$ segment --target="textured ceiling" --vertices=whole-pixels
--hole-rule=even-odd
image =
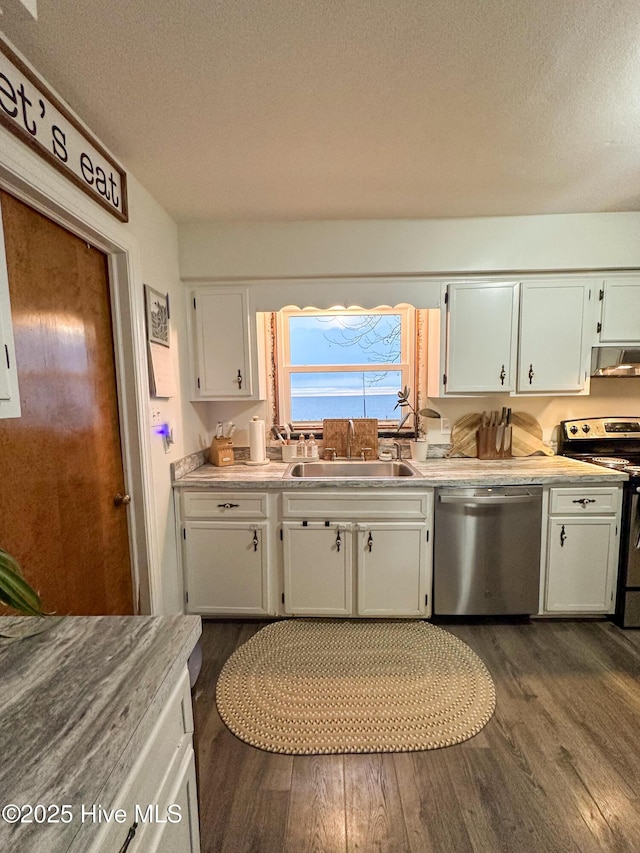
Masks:
[[[1,0],[3,32],[107,146],[177,221],[209,220],[420,218],[640,210],[640,3],[636,0],[192,0],[186,4],[167,0],[38,0],[38,21],[34,21],[17,0]]]

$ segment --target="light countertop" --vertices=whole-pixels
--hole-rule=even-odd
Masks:
[[[347,479],[283,478],[289,464],[273,460],[265,466],[248,466],[241,462],[225,467],[217,467],[206,463],[174,479],[174,487],[195,489],[309,489],[345,487],[352,488],[405,488],[451,486],[549,484],[623,482],[629,478],[625,473],[560,456],[549,457],[538,455],[506,460],[480,460],[473,458],[433,458],[421,463],[407,460],[418,472],[418,476],[390,478],[357,478],[357,462],[354,462],[354,477]]]
[[[71,804],[74,815],[73,822],[10,824],[0,819],[0,846],[2,850],[55,853],[60,851],[89,849],[86,837],[96,825],[79,821],[80,807],[100,803],[107,806],[124,782],[169,695],[182,674],[202,629],[199,616],[137,617],[104,617],[64,617],[41,634],[0,647],[0,740],[2,755],[0,766],[0,804]],[[9,632],[25,618],[0,617],[0,633]]]

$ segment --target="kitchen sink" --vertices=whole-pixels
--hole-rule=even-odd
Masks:
[[[284,478],[335,479],[382,478],[413,477],[419,473],[409,464],[403,461],[381,461],[339,460],[337,461],[302,462],[292,463],[284,474]]]

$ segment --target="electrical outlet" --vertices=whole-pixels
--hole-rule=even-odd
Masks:
[[[450,419],[446,418],[441,418],[440,424],[441,426],[441,434],[449,434],[451,431]]]
[[[151,406],[151,426],[158,427],[156,426],[161,426],[163,422],[161,410],[156,406]]]

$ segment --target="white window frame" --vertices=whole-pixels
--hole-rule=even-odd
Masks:
[[[394,307],[382,306],[370,309],[360,307],[321,309],[287,307],[276,313],[277,354],[275,375],[277,390],[278,413],[279,423],[291,423],[291,384],[290,377],[292,373],[320,373],[369,371],[373,369],[401,371],[401,380],[398,390],[405,386],[412,386],[415,373],[416,342],[415,337],[415,308],[407,304],[403,304]],[[362,313],[385,315],[401,315],[401,333],[400,362],[333,365],[290,365],[289,319],[293,316],[342,316]],[[293,426],[307,429],[322,428],[322,421],[296,421]],[[398,408],[398,419],[378,422],[380,428],[395,429],[404,413]]]

